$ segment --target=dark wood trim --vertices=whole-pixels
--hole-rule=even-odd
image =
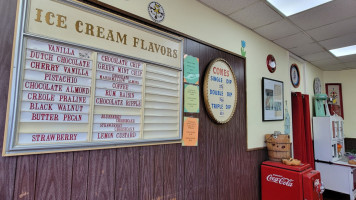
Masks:
[[[6,119],[7,101],[9,85],[10,73],[12,66],[12,54],[17,8],[17,0],[13,0],[11,1],[0,1],[0,28],[1,32],[0,37],[0,105],[1,114],[0,112],[0,150],[3,150],[4,131],[7,123]],[[26,197],[26,199],[32,199],[34,195],[34,190],[27,191],[34,188],[29,184],[32,184],[33,178],[27,173],[29,172],[28,167],[33,160],[31,158],[25,159],[21,159],[5,157],[0,156],[0,199],[16,199],[20,196],[13,196],[16,195],[21,195],[21,197]],[[17,167],[23,167],[23,169],[17,171]],[[28,175],[28,176],[21,177],[21,175]],[[25,165],[22,161],[27,162]],[[16,177],[20,175],[20,179]]]

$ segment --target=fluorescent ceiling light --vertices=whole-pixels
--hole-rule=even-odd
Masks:
[[[351,45],[353,46],[349,46],[335,49],[329,50],[331,53],[337,57],[339,57],[349,55],[356,54],[356,45]]]
[[[267,0],[268,2],[281,12],[286,16],[288,16],[307,10],[311,8],[316,7],[320,5],[332,1],[330,0]]]

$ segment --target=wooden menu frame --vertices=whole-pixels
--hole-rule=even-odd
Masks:
[[[3,156],[48,153],[122,147],[174,143],[180,143],[182,132],[182,87],[183,39],[179,37],[159,31],[79,2],[70,0],[50,1],[45,5],[39,0],[19,0],[11,73],[3,151]],[[108,26],[112,23],[127,32],[121,34]],[[96,26],[84,21],[83,19],[99,20],[102,24]],[[155,49],[158,55],[151,57],[147,55]],[[130,30],[142,37],[148,37],[143,39],[131,34]],[[90,27],[96,28],[97,32],[90,31]],[[75,40],[75,36],[83,39]],[[143,43],[150,40],[155,42]],[[52,9],[46,13],[48,7]],[[89,26],[89,31],[84,29]]]

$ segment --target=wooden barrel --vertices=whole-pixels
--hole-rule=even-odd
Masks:
[[[266,134],[265,137],[266,142],[268,151],[269,160],[274,161],[282,161],[282,159],[288,159],[292,156],[290,154],[291,145],[290,140],[290,136],[288,135],[279,135],[275,136],[272,134]]]

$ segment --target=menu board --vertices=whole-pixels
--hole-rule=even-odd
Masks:
[[[181,142],[182,134],[181,126],[182,120],[182,60],[183,39],[179,37],[151,28],[99,9],[80,5],[84,3],[68,0],[61,1],[49,0],[29,0],[16,10],[21,14],[16,25],[16,37],[14,45],[9,92],[6,124],[4,137],[3,156],[70,151],[157,144],[176,143]]]
[[[92,135],[93,140],[112,140],[135,139],[140,138],[142,105],[143,103],[142,93],[143,87],[144,64],[139,62],[132,61],[115,56],[99,53],[97,63],[95,95],[95,112],[93,122],[93,131]],[[119,109],[131,109],[126,111],[126,115],[120,115],[119,112],[107,112],[112,107]]]
[[[94,52],[55,43],[31,39],[27,39],[25,51],[24,49],[25,54],[21,95],[21,102],[19,122],[18,138],[17,145],[44,143],[53,143],[74,142],[87,141],[89,123],[91,87],[92,82],[93,62]],[[74,125],[79,125],[76,130],[70,129]]]
[[[90,143],[99,144],[104,142],[137,143],[159,139],[179,138],[180,71],[152,65],[148,67],[148,72],[146,72],[146,63],[112,54],[98,52],[41,39],[26,38],[24,47],[23,74],[20,93],[18,124],[15,136],[15,147],[32,146],[35,150],[37,145],[76,144]]]
[[[235,76],[228,62],[221,58],[217,58],[211,62],[206,72],[204,79],[204,83],[203,88],[205,105],[208,111],[209,116],[216,122],[221,124],[226,123],[231,119],[234,114],[236,108],[237,100],[237,86]]]

